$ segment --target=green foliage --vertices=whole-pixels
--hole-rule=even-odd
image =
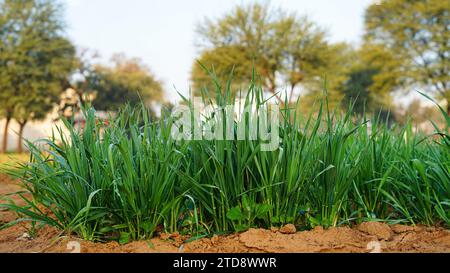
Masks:
[[[122,54],[117,54],[112,57],[113,66],[109,67],[101,65],[95,65],[86,80],[88,90],[94,94],[94,98],[92,104],[96,109],[103,110],[117,110],[125,103],[136,105],[143,101],[149,105],[153,102],[163,101],[163,91],[161,83],[153,76],[148,67],[143,64],[141,60],[136,58],[128,59]]]
[[[215,90],[214,83],[209,80],[210,76],[206,73],[202,66],[203,65],[210,67],[216,74],[218,78],[218,82],[221,86],[225,86],[229,78],[233,76],[232,86],[231,90],[235,93],[244,89],[252,79],[252,69],[254,66],[257,71],[261,71],[260,66],[256,67],[258,64],[254,61],[252,53],[245,47],[237,45],[227,45],[203,51],[201,55],[198,59],[198,62],[193,65],[191,74],[195,95],[201,95],[201,89],[205,88],[208,90]]]
[[[436,94],[439,99],[445,99],[450,103],[450,75],[448,63],[450,56],[449,48],[450,34],[450,5],[449,1],[433,0],[415,0],[411,1],[399,0],[384,0],[380,5],[373,4],[367,9],[365,17],[366,31],[367,29],[366,39],[372,43],[382,44],[387,46],[401,61],[402,72],[400,76],[402,85],[416,85],[420,83],[430,94]],[[447,113],[450,113],[450,104],[448,103]],[[389,69],[386,73],[390,73]]]
[[[61,7],[54,1],[21,0],[17,1],[6,0],[0,2],[0,110],[0,115],[9,118],[14,118],[23,126],[30,120],[43,119],[54,106],[67,83],[69,76],[74,67],[74,57],[75,51],[73,45],[63,36],[64,24],[61,19]]]
[[[242,200],[242,207],[238,206],[232,208],[228,211],[226,215],[228,219],[232,221],[233,229],[236,231],[244,231],[254,226],[260,220],[267,220],[268,213],[271,211],[272,207],[270,204],[257,204],[249,199],[247,195],[243,195]]]
[[[96,61],[99,56],[97,52],[86,49],[80,49],[76,61],[76,68],[70,83],[71,90],[61,100],[58,111],[61,115],[68,118],[74,113],[79,112],[81,105],[90,105],[94,107],[98,110],[107,111],[117,111],[123,104],[127,103],[134,106],[143,101],[147,107],[151,107],[155,103],[167,104],[164,98],[162,84],[154,75],[146,64],[144,64],[140,58],[129,58],[123,53],[117,53],[112,56],[108,65],[100,63]]]
[[[293,102],[297,98],[299,84],[308,85],[313,92],[320,90],[325,77],[334,84],[343,80],[343,69],[342,61],[348,60],[345,53],[348,45],[342,44],[332,45],[328,43],[325,31],[320,28],[306,17],[287,13],[281,10],[270,9],[268,5],[251,4],[237,7],[217,20],[207,20],[198,26],[199,44],[202,49],[198,61],[209,69],[214,71],[218,78],[218,83],[224,86],[234,68],[233,79],[233,91],[240,90],[249,84],[252,79],[252,68],[256,71],[259,76],[258,82],[263,86],[265,90],[272,93],[280,102],[284,102],[284,96],[276,93],[287,89],[289,102]],[[197,62],[193,65],[191,76],[194,86],[194,91],[197,95],[201,93],[200,89],[204,87],[211,91],[215,89],[207,79],[209,76]],[[330,90],[330,95],[336,94]]]
[[[1,48],[0,53],[1,77],[1,97],[2,107],[6,111],[17,110],[19,119],[25,119],[42,118],[58,99],[68,79],[68,75],[72,71],[74,62],[74,47],[63,35],[63,23],[60,19],[61,15],[60,8],[54,1],[32,1],[28,0],[18,1],[6,1],[1,2],[0,38]],[[33,102],[41,107],[36,106],[30,111],[25,111]]]
[[[96,121],[93,108],[84,112],[87,121],[82,134],[66,120],[65,125],[69,132],[69,136],[65,137],[63,132],[59,130],[61,139],[60,143],[54,139],[44,141],[49,147],[50,151],[43,151],[32,143],[28,143],[33,161],[23,167],[16,175],[23,178],[24,185],[33,195],[33,200],[27,200],[28,206],[21,208],[11,204],[7,206],[41,222],[64,229],[69,232],[73,231],[87,239],[104,239],[107,234],[123,241],[127,238],[138,239],[151,235],[158,225],[163,225],[172,232],[176,227],[176,221],[180,213],[177,208],[180,200],[176,189],[179,179],[172,168],[180,169],[182,153],[178,151],[169,135],[171,130],[162,123],[151,123],[148,118],[149,113],[144,108],[135,111],[126,107],[110,127],[104,128],[103,124]],[[51,211],[54,217],[48,216],[42,208]],[[167,142],[161,142],[164,138]]]
[[[173,140],[170,129],[177,119],[168,115],[158,121],[151,120],[145,107],[125,107],[108,127],[96,120],[93,109],[84,110],[87,122],[82,132],[65,120],[65,126],[70,133],[67,137],[59,130],[62,140],[50,139],[43,141],[48,146],[45,151],[30,142],[31,161],[7,173],[21,178],[26,189],[32,193],[31,198],[21,195],[28,205],[1,204],[0,207],[12,209],[24,217],[15,222],[31,220],[51,225],[91,240],[117,240],[121,243],[151,237],[155,230],[180,231],[200,237],[217,232],[240,231],[253,227],[266,227],[292,223],[303,229],[319,225],[329,227],[368,220],[433,225],[450,225],[450,137],[448,132],[450,117],[441,109],[448,122],[446,130],[436,127],[436,136],[428,137],[413,133],[411,124],[398,128],[389,128],[375,117],[371,121],[352,116],[352,109],[343,114],[330,110],[326,100],[320,105],[318,113],[303,117],[291,108],[282,109],[279,133],[279,148],[273,151],[261,151],[262,140]],[[245,105],[267,106],[261,87],[251,84]],[[215,91],[218,107],[234,101],[230,89]],[[205,103],[209,101],[210,93],[204,92]],[[231,123],[236,132],[237,120]],[[192,106],[191,101],[185,100],[186,105]]]
[[[377,72],[373,70],[366,69],[355,71],[350,73],[349,78],[344,84],[343,89],[344,96],[347,107],[354,103],[353,110],[358,113],[363,114],[367,111],[366,106],[372,104],[372,98],[371,94],[368,89],[373,83],[373,76]]]
[[[316,76],[306,80],[302,84],[306,87],[308,92],[303,96],[300,104],[301,108],[297,107],[302,112],[306,114],[310,111],[314,110],[317,111],[317,106],[315,110],[312,105],[318,106],[326,97],[331,108],[335,108],[342,106],[341,103],[345,95],[341,87],[349,77],[350,69],[358,58],[357,54],[351,46],[345,43],[337,43],[329,46],[329,51],[323,51],[325,63],[317,67]],[[327,85],[327,92],[323,92],[324,88],[324,81]],[[345,105],[343,105],[345,110]]]
[[[355,53],[356,60],[347,67],[349,67],[347,71],[348,77],[343,83],[340,89],[344,97],[344,102],[347,107],[353,104],[353,111],[360,114],[369,113],[376,113],[382,109],[391,109],[392,103],[391,92],[397,89],[401,77],[400,66],[400,61],[387,49],[381,45],[371,44],[366,43]]]

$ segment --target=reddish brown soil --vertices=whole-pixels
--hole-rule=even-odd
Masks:
[[[10,198],[17,204],[23,204],[23,202],[18,195],[12,194],[13,193],[23,190],[19,185],[18,181],[14,180],[10,178],[6,175],[0,173],[0,203],[8,203]],[[8,211],[4,208],[0,208],[0,224],[7,223],[16,219],[15,213]]]
[[[450,231],[442,228],[416,227],[397,225],[390,226],[380,223],[371,222],[362,224],[353,228],[347,227],[332,228],[325,230],[320,227],[310,231],[294,232],[293,226],[287,226],[279,230],[275,228],[270,230],[258,229],[251,229],[243,233],[224,236],[215,236],[185,243],[183,237],[178,234],[164,234],[147,241],[138,241],[123,245],[116,242],[102,243],[94,243],[75,238],[70,238],[59,233],[56,229],[49,227],[38,228],[37,233],[32,239],[27,236],[29,232],[25,223],[0,231],[0,252],[72,252],[73,248],[68,243],[72,241],[80,242],[80,252],[136,253],[141,252],[219,252],[223,253],[238,252],[332,252],[369,252],[373,251],[388,252],[443,252],[450,253]],[[0,197],[20,189],[16,182],[0,174]],[[0,223],[6,223],[15,219],[16,215],[10,212],[0,210]]]

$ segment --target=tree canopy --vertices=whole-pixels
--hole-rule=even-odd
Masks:
[[[125,103],[137,104],[142,101],[150,106],[151,103],[164,101],[162,84],[155,77],[147,66],[138,58],[127,58],[122,54],[116,54],[111,58],[112,66],[101,65],[99,64],[93,66],[93,69],[86,78],[88,90],[94,93],[94,97],[92,104],[97,110],[116,110]]]
[[[8,126],[11,119],[16,119],[20,125],[18,150],[21,151],[21,134],[26,123],[30,120],[40,119],[44,118],[58,100],[68,82],[68,78],[74,66],[74,59],[75,51],[74,47],[64,34],[64,23],[61,18],[62,12],[61,6],[57,2],[49,0],[5,0],[0,2],[0,104],[1,114],[7,121],[4,130],[2,149],[6,151]]]
[[[382,45],[371,44],[365,43],[356,52],[354,60],[349,66],[347,73],[347,78],[340,87],[342,92],[345,106],[353,105],[353,111],[361,114],[364,112],[376,112],[382,109],[388,110],[392,105],[392,98],[391,93],[399,84],[399,80],[401,77],[401,71],[399,70],[400,60],[394,56],[392,52]]]
[[[339,78],[340,72],[334,73],[340,68],[333,65],[339,63],[336,53],[344,47],[328,44],[326,32],[311,21],[305,16],[299,16],[294,13],[289,14],[279,9],[272,9],[265,5],[255,4],[238,6],[229,13],[216,20],[208,19],[198,26],[199,44],[201,50],[198,61],[208,68],[214,71],[218,77],[221,84],[225,83],[233,67],[235,76],[233,82],[238,86],[249,81],[252,75],[252,69],[254,68],[263,87],[269,92],[274,94],[287,89],[289,100],[294,99],[294,93],[299,84],[315,86],[324,79],[327,73],[334,69],[333,73],[329,73],[328,78]],[[208,76],[198,64],[194,63],[191,75],[194,87],[197,90],[205,85],[214,91],[214,87],[205,83]],[[279,101],[284,101],[284,95],[277,95]]]
[[[401,86],[410,89],[411,86],[420,87],[431,94],[435,94],[438,99],[446,99],[450,114],[450,73],[449,69],[450,49],[450,2],[439,0],[385,0],[378,4],[373,4],[367,9],[365,14],[366,40],[372,43],[383,44],[397,56],[402,59],[401,65],[400,82]]]

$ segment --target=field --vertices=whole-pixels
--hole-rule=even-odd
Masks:
[[[133,252],[144,253],[172,252],[219,253],[239,252],[243,253],[250,252],[254,253],[275,252],[367,252],[374,251],[373,247],[368,247],[369,242],[380,241],[381,252],[450,252],[450,232],[442,228],[433,228],[422,226],[415,227],[400,225],[389,225],[373,222],[365,222],[367,223],[353,228],[343,227],[325,229],[317,227],[310,231],[304,231],[291,234],[285,234],[276,229],[271,230],[253,229],[243,233],[224,236],[214,236],[193,241],[189,241],[189,236],[182,236],[178,233],[168,234],[162,233],[152,239],[136,241],[126,244],[120,244],[115,241],[107,243],[96,243],[83,240],[76,236],[64,236],[58,229],[50,227],[38,228],[34,235],[29,224],[23,223],[0,231],[0,252],[48,252],[65,253],[74,251],[67,243],[75,241],[80,243],[80,251],[84,253],[96,253],[100,252],[117,253],[129,253]],[[21,190],[19,182],[4,175],[0,175],[0,195],[4,195]],[[0,220],[6,222],[13,221],[18,216],[10,211],[0,210]],[[16,155],[2,156],[2,162],[10,162],[11,157],[26,161],[29,157],[25,155]],[[22,205],[20,198],[15,197],[15,201]],[[33,237],[23,236],[31,233]]]
[[[58,138],[45,140],[48,149],[44,151],[29,142],[31,162],[5,171],[9,176],[16,177],[28,193],[21,194],[22,198],[6,196],[0,207],[16,212],[20,218],[6,220],[1,236],[6,250],[35,251],[32,238],[38,240],[60,234],[84,240],[85,251],[150,251],[154,249],[164,251],[191,251],[256,252],[320,251],[368,252],[367,243],[379,240],[384,251],[450,251],[450,235],[446,229],[450,224],[450,139],[448,133],[450,118],[442,111],[448,122],[446,128],[436,127],[436,133],[430,136],[414,132],[411,124],[401,127],[391,126],[378,117],[353,117],[350,110],[344,113],[329,108],[325,99],[316,111],[305,117],[286,107],[281,107],[276,149],[269,151],[262,150],[264,139],[203,139],[198,140],[174,139],[172,127],[178,120],[168,113],[153,121],[145,107],[125,107],[109,125],[96,121],[94,109],[85,109],[86,123],[82,132],[66,121],[67,136],[60,129]],[[256,105],[258,110],[271,108],[258,87],[252,86],[245,100],[245,105]],[[216,96],[215,113],[219,113],[227,105],[236,106],[234,97],[228,92]],[[231,125],[237,132],[239,123],[251,118],[231,121],[212,115],[206,118],[217,127]],[[26,243],[11,243],[12,235],[3,235],[12,228],[17,232],[27,231]],[[67,251],[61,240],[50,246],[48,238],[40,245],[50,251]],[[257,116],[258,122],[267,112],[261,110]],[[275,130],[273,119],[269,132]],[[186,105],[193,107],[192,102],[186,100]]]

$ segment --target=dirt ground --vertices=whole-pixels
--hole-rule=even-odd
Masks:
[[[281,229],[251,229],[243,233],[224,236],[215,236],[185,243],[186,238],[177,234],[162,234],[148,241],[137,241],[122,245],[116,242],[102,243],[94,243],[75,238],[70,238],[50,227],[39,228],[36,235],[31,239],[28,235],[27,224],[17,225],[0,231],[0,252],[51,252],[66,253],[71,252],[94,253],[160,253],[165,252],[228,253],[299,252],[443,252],[450,253],[450,231],[442,228],[419,226],[415,227],[400,225],[389,226],[381,223],[369,222],[352,228],[348,227],[332,228],[325,230],[319,226],[310,231],[295,232],[293,226],[286,226]],[[21,190],[16,181],[0,174],[0,197]],[[14,213],[0,209],[0,224],[9,222],[17,218]]]

